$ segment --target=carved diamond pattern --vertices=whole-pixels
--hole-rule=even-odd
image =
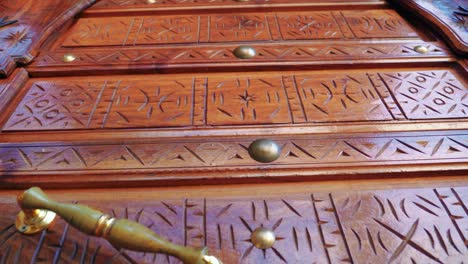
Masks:
[[[389,88],[396,98],[405,114],[410,119],[428,119],[441,117],[462,118],[468,116],[468,88],[450,72],[446,71],[422,71],[420,72],[409,72],[387,73],[380,74]]]

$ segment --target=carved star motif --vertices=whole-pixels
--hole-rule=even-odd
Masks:
[[[13,46],[15,46],[24,42],[32,38],[30,36],[26,29],[21,29],[23,30],[18,30],[14,32],[10,32],[4,39],[5,40],[11,44]]]
[[[468,28],[468,18],[467,20],[468,14],[468,10],[461,6],[459,6],[458,10],[454,11],[453,13],[454,15],[452,19],[453,19],[454,23],[456,23],[456,25],[462,28]]]
[[[245,104],[246,107],[249,107],[249,104],[256,101],[256,97],[252,94],[248,94],[250,93],[246,90],[245,89],[244,94],[239,95],[239,97],[241,101],[241,103]]]

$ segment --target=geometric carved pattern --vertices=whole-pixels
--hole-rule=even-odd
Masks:
[[[193,63],[214,62],[232,63],[240,60],[233,55],[233,51],[237,46],[210,47],[196,46],[182,48],[175,46],[170,48],[164,47],[154,47],[117,49],[97,49],[87,50],[76,48],[73,53],[78,57],[75,61],[68,63],[62,61],[64,54],[69,51],[56,50],[52,52],[48,51],[38,57],[28,69],[33,72],[43,67],[49,67],[60,66],[68,69],[79,66],[103,66],[110,70],[109,65],[122,65],[132,64],[136,67],[143,64],[150,64],[156,67],[160,64],[173,63],[174,68],[177,64],[186,63],[193,67]],[[310,61],[322,64],[324,60],[328,61],[341,60],[376,59],[417,58],[429,56],[434,57],[448,57],[447,52],[440,44],[415,42],[406,44],[390,43],[353,45],[349,44],[305,44],[299,43],[295,45],[254,45],[258,55],[248,61]],[[423,45],[429,49],[428,53],[423,55],[414,51],[414,46]]]
[[[316,263],[462,263],[468,256],[466,244],[468,189],[464,187],[430,189],[404,189],[302,194],[283,196],[269,196],[263,199],[246,197],[226,198],[219,197],[161,200],[115,200],[110,202],[88,201],[82,202],[119,218],[127,218],[147,226],[162,236],[177,244],[195,247],[207,246],[210,253],[217,256],[226,263],[301,263],[306,259]],[[102,239],[86,236],[67,225],[61,220],[49,231],[29,237],[16,232],[13,225],[17,208],[15,204],[2,203],[0,209],[4,213],[0,220],[0,259],[5,263],[27,263],[40,260],[50,263],[56,260],[96,263],[180,263],[175,259],[162,254],[142,253],[115,249]],[[262,250],[254,247],[250,239],[251,232],[261,226],[274,230],[276,241],[270,249]]]
[[[50,144],[5,144],[0,147],[0,171],[19,173],[34,174],[40,171],[58,171],[62,170],[73,171],[85,170],[90,171],[103,171],[107,169],[141,171],[147,170],[172,171],[176,169],[185,172],[197,170],[229,170],[233,167],[242,167],[246,169],[256,169],[261,165],[248,156],[247,146],[255,139],[245,139],[239,138],[235,142],[211,139],[207,143],[206,139],[167,140],[161,139],[136,143],[114,143],[110,144],[89,142],[85,144],[76,143],[72,144],[62,143],[58,145]],[[351,164],[365,166],[378,166],[396,164],[420,164],[434,161],[448,163],[462,163],[468,160],[468,135],[464,134],[445,135],[445,136],[427,134],[423,136],[411,135],[387,136],[383,135],[376,136],[340,137],[332,138],[328,135],[308,137],[294,136],[294,139],[276,139],[282,147],[282,153],[279,159],[269,165],[271,169],[290,168],[323,168],[328,167],[332,164]]]
[[[162,76],[129,76],[124,79],[116,77],[90,77],[63,79],[51,81],[39,79],[32,83],[29,90],[2,129],[10,131],[17,130],[82,129],[193,126],[206,126],[261,124],[287,124],[331,122],[391,120],[398,119],[439,118],[457,118],[466,117],[467,99],[467,90],[451,71],[432,71],[384,73],[367,72],[346,74],[342,72],[327,73],[309,72],[292,75],[283,75],[275,73],[222,75],[214,74],[195,76],[166,75]]]
[[[16,63],[28,64],[37,54],[37,48],[45,39],[50,33],[55,31],[76,14],[92,3],[97,2],[94,0],[72,0],[68,1],[56,0],[37,1],[25,0],[20,0],[16,1],[1,1],[0,6],[0,19],[5,20],[0,27],[0,76],[6,76],[10,74],[16,66]]]
[[[337,12],[325,12],[321,11],[298,13],[267,13],[176,16],[105,17],[81,18],[70,30],[62,45],[64,47],[93,46],[130,46],[150,44],[231,42],[242,41],[300,40],[349,38],[381,38],[385,37],[404,38],[417,38],[418,36],[410,26],[393,10],[373,10],[364,12],[349,11]],[[351,35],[344,33],[351,30]],[[344,32],[341,28],[345,28]]]
[[[29,129],[33,128],[52,129],[99,128],[113,128],[133,126],[138,127],[151,126],[178,126],[191,125],[192,93],[192,78],[179,79],[163,83],[150,83],[137,80],[130,82],[119,80],[110,80],[86,82],[68,82],[63,80],[52,82],[37,82],[33,85],[15,114],[16,118],[9,121],[6,127]]]
[[[411,28],[396,12],[388,10],[367,10],[365,11],[356,12],[350,11],[343,11],[342,13],[354,35],[356,38],[385,37],[417,37],[417,35]]]
[[[416,0],[408,1],[400,0],[395,2],[403,8],[410,10],[412,10],[413,14],[422,18],[429,24],[433,25],[434,29],[443,34],[443,39],[459,53],[463,55],[468,54],[468,24],[466,8],[466,0]]]
[[[393,119],[383,103],[368,77],[364,72],[360,74],[346,75],[338,76],[334,74],[322,74],[319,76],[306,76],[299,75],[295,77],[297,85],[299,90],[306,114],[307,120],[318,122],[345,121],[378,120],[389,120]]]
[[[388,73],[380,74],[399,103],[408,119],[427,119],[444,117],[461,118],[468,116],[468,86],[463,85],[462,81],[457,79],[451,72],[437,70],[439,71],[429,71]]]
[[[240,78],[223,76],[221,77],[208,79],[208,92],[207,96],[208,124],[213,125],[246,124],[261,123],[268,119],[273,123],[291,123],[291,117],[288,108],[288,98],[287,93],[282,84],[282,78],[277,76],[271,76],[259,78]]]
[[[452,206],[458,210],[466,209],[467,200],[461,200],[459,195],[467,194],[468,188],[433,189],[411,190],[411,192],[395,191],[366,192],[350,195],[345,193],[334,196],[344,233],[353,254],[353,260],[357,263],[380,263],[384,260],[396,263],[456,263],[468,257],[468,249],[466,245],[466,220],[468,215],[466,211],[459,215],[453,215],[444,204],[444,200],[453,200]],[[353,219],[366,219],[364,224]],[[454,217],[465,222],[459,222],[453,221]],[[441,195],[442,191],[445,195]]]

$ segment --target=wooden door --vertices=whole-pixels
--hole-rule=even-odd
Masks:
[[[5,76],[0,82],[0,207],[4,215],[0,216],[0,263],[177,263],[177,259],[161,254],[137,253],[116,248],[103,240],[82,234],[62,221],[50,229],[34,236],[25,236],[14,230],[14,221],[18,208],[14,197],[23,189],[38,185],[59,200],[87,204],[120,218],[128,218],[144,224],[175,243],[192,247],[206,246],[225,263],[384,263],[457,263],[466,259],[467,179],[468,138],[466,118],[468,114],[465,1],[397,1],[363,0],[359,1],[263,0],[256,1],[212,0],[190,1],[50,0],[39,3],[25,0],[23,7],[9,2],[0,3],[8,17],[1,20],[0,69]],[[259,139],[270,139],[281,148],[279,156],[266,164],[252,154],[252,143]],[[252,245],[251,234],[262,225],[276,234],[274,247],[262,250]]]

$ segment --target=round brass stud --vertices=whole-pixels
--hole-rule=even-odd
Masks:
[[[72,54],[65,54],[63,57],[63,61],[66,62],[71,62],[75,60],[76,60],[76,56]]]
[[[278,143],[272,140],[268,139],[259,139],[251,143],[248,150],[249,151],[249,155],[255,160],[259,162],[265,163],[269,163],[274,161],[280,157],[281,152],[281,148]]]
[[[414,47],[414,51],[419,52],[417,53],[425,54],[429,52],[429,49],[425,46],[417,45],[419,46]]]
[[[252,58],[256,56],[256,50],[253,48],[249,46],[238,46],[233,52],[233,53],[237,58],[242,59],[248,59]]]
[[[154,4],[158,1],[156,0],[147,0],[147,3],[150,4]]]
[[[276,237],[273,231],[263,227],[259,227],[252,232],[251,237],[251,241],[254,246],[260,249],[267,249],[272,247],[276,240]]]

